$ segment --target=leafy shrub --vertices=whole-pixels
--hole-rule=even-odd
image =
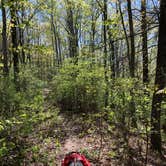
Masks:
[[[83,112],[92,111],[96,111],[100,110],[103,106],[104,94],[105,91],[104,74],[103,68],[98,66],[99,65],[93,65],[89,62],[86,61],[82,62],[77,63],[79,64],[74,64],[67,61],[60,70],[58,74],[54,77],[52,84],[53,89],[52,90],[52,96],[51,96],[53,100],[61,109],[62,110],[67,111],[78,111]]]
[[[1,93],[0,102],[0,114],[4,116],[11,116],[12,113],[15,109],[17,101],[18,103],[19,98],[16,92],[15,87],[11,79],[7,78],[0,78],[0,95]]]
[[[136,79],[123,78],[119,78],[114,81],[113,86],[110,90],[109,100],[110,106],[110,120],[117,121],[115,122],[120,123],[123,125],[131,122],[131,117],[135,116],[135,121],[136,119],[137,124],[142,125],[148,124],[150,120],[151,105],[152,93],[152,87],[145,87],[140,81]],[[131,108],[134,104],[134,111],[133,113]]]
[[[42,117],[46,115],[42,113],[44,108],[43,107],[43,102],[44,102],[42,90],[43,88],[43,83],[33,75],[33,71],[32,70],[28,70],[25,68],[22,70],[20,70],[19,79],[19,84],[20,90],[18,91],[16,90],[15,85],[13,81],[11,76],[8,78],[0,78],[0,91],[1,95],[0,100],[0,161],[2,164],[4,160],[8,160],[10,164],[11,159],[17,156],[16,155],[11,153],[15,150],[15,154],[19,149],[20,139],[22,136],[26,136],[29,132],[33,130],[34,125],[38,123]],[[10,156],[10,160],[9,160],[8,156]]]

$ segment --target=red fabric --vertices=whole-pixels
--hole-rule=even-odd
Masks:
[[[75,160],[76,158],[79,162],[80,160],[84,166],[90,166],[90,164],[88,160],[86,159],[84,155],[74,152],[75,153],[73,153],[66,155],[65,159],[62,161],[62,166],[69,166],[70,162]]]

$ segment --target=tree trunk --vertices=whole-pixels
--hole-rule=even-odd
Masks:
[[[149,80],[148,75],[148,55],[147,40],[147,27],[146,12],[146,0],[142,0],[141,6],[142,20],[142,27],[141,25],[142,29],[142,44],[143,60],[143,83],[147,84]]]
[[[26,42],[28,47],[27,50],[28,48],[26,59],[26,64],[28,61],[31,66],[31,47],[30,49],[31,46],[30,41],[30,37],[29,37],[31,34],[29,27],[27,25],[26,29],[27,37],[27,41]]]
[[[90,44],[91,42],[90,47],[90,51],[92,54],[92,58],[94,56],[95,48],[95,37],[96,25],[96,21],[94,17],[95,17],[92,12],[92,18],[91,23],[92,21],[91,26],[91,31],[90,36],[91,34],[90,38],[91,40]]]
[[[19,26],[19,30],[20,36],[19,34],[20,38],[20,44],[19,42],[21,49],[21,51],[22,63],[25,64],[25,55],[24,46],[25,42],[24,37],[24,29],[20,27]],[[22,24],[24,23],[25,13],[25,8],[23,4],[22,3],[21,10],[21,20],[20,20]]]
[[[119,60],[118,53],[119,43],[118,42],[120,41],[116,41],[115,43],[114,41],[114,59],[113,63],[114,69],[115,70],[113,76],[115,77],[119,77]],[[116,1],[116,14],[118,17],[118,11],[119,13],[118,8],[118,4]],[[118,25],[116,22],[114,26],[115,28],[116,31]]]
[[[54,22],[53,15],[51,17],[52,22],[51,20],[52,24],[52,26],[54,38],[54,45],[56,56],[56,61],[59,67],[59,54],[57,40],[57,31],[56,26]]]
[[[11,18],[11,26],[12,24],[11,31],[12,45],[13,61],[14,78],[14,80],[17,91],[19,87],[18,85],[19,81],[18,83],[19,66],[19,60],[18,55],[19,57],[18,48],[17,33],[17,21],[16,8],[15,1],[13,0],[9,1],[11,2],[10,10]]]
[[[105,79],[106,85],[105,100],[105,107],[109,106],[108,105],[108,94],[109,96],[108,91],[108,83],[107,68],[107,27],[106,23],[107,19],[107,0],[104,0],[104,4],[103,19],[103,29],[104,43],[104,67]]]
[[[74,27],[75,22],[74,24],[73,11],[72,4],[70,0],[66,0],[67,16],[67,25],[68,33],[69,49],[69,57],[77,58],[76,59],[77,62],[78,55],[77,44],[78,46],[77,35],[77,30],[75,25]]]
[[[62,56],[61,45],[61,41],[59,33],[57,31],[57,41],[58,45],[59,59],[59,63],[62,64]]]
[[[128,14],[129,23],[130,39],[130,50],[131,48],[130,57],[130,77],[133,78],[135,77],[135,42],[134,33],[133,22],[132,13],[131,4],[131,0],[127,0],[127,4]],[[136,120],[135,109],[136,111],[134,99],[134,94],[132,90],[130,92],[131,97],[130,108],[130,109],[132,121],[132,126],[135,127],[137,126]]]
[[[9,71],[8,64],[8,55],[7,40],[7,31],[6,16],[6,10],[4,4],[5,6],[4,0],[1,0],[2,16],[2,21],[3,25],[2,30],[2,45],[3,59],[3,63],[4,65],[3,69],[4,75],[8,75]]]
[[[133,79],[135,76],[135,46],[134,31],[133,24],[132,13],[131,4],[131,0],[127,0],[127,5],[128,13],[129,23],[130,39],[130,46],[131,50],[130,55],[130,62],[131,60],[130,67],[130,75]]]
[[[62,62],[61,58],[61,54],[60,41],[58,32],[56,22],[54,18],[54,5],[53,0],[51,0],[51,29],[53,33],[53,40],[52,38],[53,42],[53,46],[55,53],[55,59],[58,66],[62,63],[61,60]],[[55,65],[55,62],[54,63]]]
[[[122,11],[121,7],[121,3],[120,0],[118,0],[119,12],[120,12],[121,22],[122,24],[125,37],[127,48],[127,55],[129,66],[129,70],[130,72],[131,68],[130,65],[131,67],[130,53],[130,48],[129,41],[126,28],[125,25]]]
[[[99,9],[95,1],[96,0],[92,0],[91,3],[91,26],[90,31],[91,29],[90,36],[90,51],[92,55],[92,61],[94,64],[95,60],[95,46],[96,40],[95,36],[97,31],[96,28],[97,19],[98,19],[100,15],[100,11],[97,9]]]
[[[155,91],[153,97],[152,107],[151,116],[151,142],[152,148],[160,153],[161,153],[161,138],[160,123],[161,105],[162,99],[163,101],[164,91],[163,93],[165,86],[166,88],[166,46],[165,48],[166,42],[166,2],[165,0],[161,0],[160,11],[159,30],[158,48],[157,61],[156,73],[155,82]]]
[[[115,78],[115,48],[114,43],[115,43],[112,38],[112,36],[109,32],[109,41],[110,55],[110,66],[111,74],[111,78]]]

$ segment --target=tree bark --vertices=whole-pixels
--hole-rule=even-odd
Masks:
[[[19,81],[18,83],[19,66],[19,60],[18,56],[19,56],[18,48],[17,33],[17,18],[16,11],[16,7],[15,3],[16,4],[15,0],[11,0],[10,2],[11,2],[10,10],[11,18],[11,31],[12,45],[13,61],[14,78],[14,80],[17,91],[19,86],[18,85]]]
[[[130,77],[133,78],[135,77],[135,42],[134,31],[133,22],[132,13],[131,4],[131,0],[127,0],[127,4],[129,24],[130,40],[130,68],[129,66],[130,70]],[[131,97],[130,108],[131,116],[132,120],[132,124],[130,124],[134,127],[137,127],[136,117],[135,113],[136,111],[134,98],[134,94],[132,90],[130,92]]]
[[[165,48],[166,42],[166,2],[165,0],[161,0],[160,9],[159,31],[158,48],[157,59],[157,63],[155,81],[155,91],[153,97],[152,107],[151,116],[151,144],[152,148],[160,153],[161,153],[161,138],[160,123],[161,107],[161,103],[163,99],[164,95],[164,93],[163,91],[166,86],[166,46]]]
[[[133,79],[135,76],[135,44],[134,33],[133,22],[132,13],[131,4],[131,0],[127,0],[127,4],[128,14],[129,23],[130,39],[130,46],[131,50],[130,55],[130,62],[131,60],[130,65],[130,75]]]
[[[69,57],[75,58],[77,62],[78,55],[78,51],[77,48],[78,44],[77,37],[77,30],[75,25],[73,24],[75,24],[73,16],[73,11],[72,4],[70,0],[66,0],[66,4],[67,16],[67,21],[66,19],[67,23],[68,34],[69,48]]]
[[[91,31],[90,36],[91,34],[90,39],[91,39],[90,46],[90,50],[92,54],[92,58],[94,56],[95,48],[95,37],[96,25],[96,21],[94,17],[95,17],[92,12],[92,18],[91,23],[92,21],[91,26]]]
[[[109,106],[108,105],[108,94],[109,96],[108,91],[108,82],[107,67],[107,27],[106,23],[107,19],[107,0],[104,0],[104,4],[103,17],[103,30],[104,44],[104,69],[105,79],[106,85],[105,100],[105,107]]]
[[[56,21],[54,17],[55,13],[54,15],[54,5],[53,0],[51,0],[51,29],[53,33],[53,40],[52,38],[53,42],[53,46],[55,53],[55,57],[54,62],[55,60],[54,65],[55,63],[56,62],[58,66],[62,63],[61,60],[62,62],[61,57],[61,51],[60,44],[60,40],[57,28]]]
[[[142,25],[141,27],[142,29],[142,44],[143,60],[143,83],[147,84],[149,82],[148,73],[148,54],[147,39],[147,27],[146,12],[146,0],[142,0],[141,7],[142,19],[142,23],[141,21]]]
[[[120,12],[121,22],[122,24],[125,37],[127,48],[127,55],[129,66],[129,70],[130,72],[131,68],[130,65],[131,67],[130,53],[130,48],[129,41],[126,28],[125,25],[122,11],[121,5],[121,1],[119,0],[118,0],[119,12]]]
[[[25,55],[24,46],[25,42],[24,37],[25,39],[24,34],[24,29],[21,27],[19,27],[19,38],[20,36],[19,43],[21,48],[21,52],[19,53],[21,53],[22,63],[25,64]],[[25,8],[23,4],[21,6],[21,19],[20,20],[22,24],[24,23],[25,13]],[[19,17],[18,20],[19,22]]]
[[[112,38],[111,32],[107,35],[109,35],[109,41],[110,55],[110,64],[111,74],[111,78],[115,78],[115,43],[113,39]]]
[[[5,0],[1,0],[2,16],[2,21],[3,25],[2,30],[2,46],[3,58],[3,62],[4,66],[3,69],[4,75],[8,75],[9,74],[8,61],[8,55],[7,40],[7,30],[6,15],[6,10],[4,4],[5,6]]]

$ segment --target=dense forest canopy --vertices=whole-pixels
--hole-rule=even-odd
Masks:
[[[166,1],[160,0],[1,0],[0,29],[1,34],[0,39],[0,165],[60,165],[65,153],[74,150],[82,152],[95,165],[164,165],[166,150],[166,55]],[[77,146],[77,141],[82,141],[82,146]],[[65,151],[69,141],[75,149],[69,146]]]

